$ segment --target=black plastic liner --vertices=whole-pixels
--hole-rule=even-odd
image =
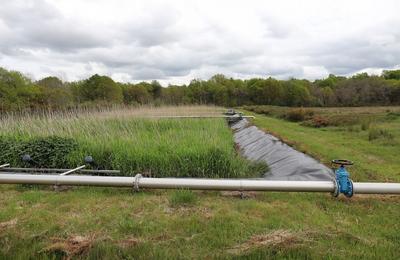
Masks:
[[[266,133],[260,130],[255,126],[251,126],[245,118],[239,121],[231,124],[231,128],[235,131],[234,138],[236,143],[240,148],[242,155],[246,158],[255,161],[265,161],[269,167],[269,171],[265,173],[264,178],[271,180],[305,180],[309,181],[334,180],[334,174],[332,170],[309,156],[296,150],[284,143],[274,136]]]

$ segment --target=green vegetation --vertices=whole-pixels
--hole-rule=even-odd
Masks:
[[[399,230],[398,215],[400,208],[399,197],[358,196],[350,200],[344,198],[336,199],[326,194],[255,193],[245,200],[218,192],[195,192],[197,203],[187,205],[171,205],[169,198],[176,196],[174,191],[142,191],[134,194],[131,189],[93,188],[75,188],[69,191],[59,193],[49,190],[16,189],[12,186],[0,186],[0,258],[9,259],[25,259],[29,258],[52,259],[59,257],[68,257],[90,259],[144,258],[167,259],[217,258],[221,259],[242,258],[256,259],[275,258],[310,259],[333,258],[337,259],[360,258],[398,259]]]
[[[310,154],[328,165],[331,160],[337,158],[349,159],[356,162],[350,169],[355,180],[360,181],[400,181],[400,162],[398,158],[400,143],[400,117],[398,113],[400,107],[379,107],[357,108],[312,108],[302,109],[315,118],[321,118],[328,124],[324,127],[318,126],[311,127],[308,123],[310,119],[305,116],[304,121],[294,122],[286,121],[286,113],[290,113],[293,108],[283,108],[262,106],[258,107],[250,107],[251,110],[264,111],[271,116],[262,116],[258,114],[254,123],[263,129],[276,135],[299,150]]]
[[[13,111],[66,110],[78,107],[101,107],[117,105],[127,105],[134,106],[148,104],[160,105],[199,104],[212,104],[224,106],[263,105],[295,106],[316,106],[320,107],[343,106],[400,105],[400,70],[386,71],[380,76],[371,76],[365,73],[355,75],[349,78],[332,75],[324,79],[312,81],[301,79],[278,80],[271,78],[256,78],[244,80],[229,78],[219,74],[212,77],[208,80],[193,80],[187,85],[170,85],[164,89],[156,80],[150,83],[142,82],[136,84],[115,82],[109,77],[96,74],[85,80],[74,82],[63,82],[55,77],[48,77],[35,82],[18,72],[10,71],[0,68],[0,113]]]
[[[328,194],[256,192],[245,193],[244,199],[236,192],[226,192],[143,190],[135,194],[131,189],[75,187],[64,192],[53,192],[50,187],[43,189],[30,189],[13,185],[0,185],[0,259],[25,259],[29,258],[50,259],[60,258],[99,259],[137,258],[142,259],[315,259],[399,259],[400,225],[398,219],[400,208],[400,196],[357,195],[350,199],[343,197],[333,198]],[[287,142],[327,163],[333,158],[347,158],[356,162],[349,170],[356,181],[400,181],[400,164],[398,160],[400,131],[400,118],[393,107],[389,113],[383,108],[369,108],[369,124],[363,122],[318,128],[303,125],[303,121],[293,122],[259,114],[253,123],[267,131],[278,133]],[[388,130],[393,136],[389,144],[384,136],[369,141],[369,131],[376,128]],[[355,118],[367,109],[354,108],[349,111]],[[38,136],[35,126],[28,119],[26,128],[31,125],[30,130]],[[339,109],[326,109],[326,115],[336,114]],[[180,125],[174,124],[175,129],[178,134]],[[112,114],[115,120],[122,118]]]
[[[261,106],[244,106],[243,108],[249,111],[293,122],[301,122],[301,125],[319,128],[320,127],[336,126],[338,127],[347,126],[354,130],[360,126],[362,131],[370,128],[371,124],[377,124],[394,121],[400,117],[400,107],[374,107],[372,110],[371,107],[355,107],[351,108],[347,107],[333,108],[325,108],[313,107],[303,108],[305,107],[298,108],[284,107],[263,105]]]
[[[369,136],[368,136],[370,141],[375,140],[381,138],[383,138],[389,140],[393,140],[394,138],[393,134],[386,129],[373,128],[369,130]]]
[[[64,138],[55,136],[43,137],[38,137],[27,139],[18,138],[17,136],[12,136],[0,135],[0,146],[2,149],[0,156],[0,162],[7,162],[13,165],[26,166],[30,166],[26,163],[22,163],[21,156],[28,154],[34,159],[35,167],[48,168],[61,168],[65,167],[69,164],[68,159],[69,155],[78,148],[78,145],[73,138]]]
[[[102,102],[121,103],[123,99],[122,90],[121,86],[117,84],[110,78],[106,76],[100,76],[96,74],[83,82],[81,86],[78,89],[78,96],[84,101],[95,101]]]
[[[232,135],[224,119],[147,119],[128,116],[129,110],[112,110],[109,114],[105,112],[91,113],[53,114],[36,117],[9,117],[0,122],[0,143],[2,150],[0,157],[0,161],[10,163],[15,166],[24,166],[20,156],[30,154],[36,167],[75,167],[82,164],[84,156],[91,155],[95,161],[95,168],[104,169],[119,169],[126,175],[134,175],[138,173],[145,173],[154,177],[176,176],[174,177],[219,177],[232,178],[249,176],[267,167],[249,163],[236,154]],[[180,109],[185,110],[185,106]]]
[[[173,206],[188,206],[193,205],[196,203],[197,199],[196,194],[192,191],[184,189],[180,190],[177,190],[171,193],[170,198],[170,204]]]

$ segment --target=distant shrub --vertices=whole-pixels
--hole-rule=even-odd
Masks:
[[[314,111],[309,109],[299,108],[294,108],[296,109],[291,109],[286,113],[285,118],[285,119],[289,121],[296,122],[304,121],[311,118],[314,114]]]
[[[329,125],[332,126],[347,126],[357,124],[359,120],[352,115],[345,115],[342,114],[338,115],[330,115],[329,118]]]
[[[292,109],[288,111],[286,115],[286,119],[290,121],[297,122],[304,121],[305,119],[305,110],[303,108],[299,108],[297,109]]]
[[[318,128],[322,127],[326,127],[330,125],[330,123],[328,119],[324,117],[320,116],[314,116],[312,119],[305,121],[302,125]]]
[[[368,124],[372,121],[371,120],[368,115],[359,115],[355,116],[352,114],[336,114],[327,116],[326,117],[329,126],[351,126],[363,123]],[[365,128],[368,125],[364,125]]]
[[[391,120],[395,120],[400,117],[400,112],[388,112],[386,116],[387,118],[387,119]]]
[[[267,106],[245,106],[243,107],[246,111],[247,110],[260,114],[269,115],[271,114],[271,108]]]
[[[192,191],[184,189],[180,190],[177,190],[172,193],[169,199],[171,205],[174,206],[188,206],[193,205],[197,202],[197,198],[195,193]]]
[[[361,130],[365,131],[369,129],[370,127],[371,122],[369,121],[363,121],[361,124]]]
[[[368,137],[369,141],[375,140],[380,138],[384,138],[390,140],[392,140],[394,138],[393,134],[389,132],[389,131],[385,129],[372,128],[369,130],[369,134]]]
[[[346,130],[349,132],[360,132],[361,130],[361,128],[357,125],[349,125],[351,126],[347,126]]]

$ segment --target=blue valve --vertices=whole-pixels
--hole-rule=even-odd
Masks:
[[[332,163],[335,164],[340,165],[338,169],[336,169],[335,173],[336,177],[335,181],[336,187],[335,192],[334,190],[333,196],[337,197],[341,193],[345,195],[347,197],[352,197],[354,192],[352,179],[351,181],[349,172],[346,170],[345,166],[348,165],[353,165],[353,162],[352,162],[348,160],[333,160]]]

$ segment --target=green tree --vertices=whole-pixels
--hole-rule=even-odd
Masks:
[[[187,92],[187,88],[188,87],[184,86],[171,85],[166,88],[163,89],[162,94],[162,100],[167,104],[177,105],[191,103],[189,102]]]
[[[285,105],[292,106],[310,106],[312,98],[309,90],[310,86],[310,83],[306,80],[300,80],[292,79],[284,82],[284,97],[283,102],[284,100]]]
[[[382,74],[382,75],[385,79],[389,79],[400,80],[400,70],[384,70]]]
[[[122,103],[123,99],[123,95],[122,88],[117,84],[110,78],[106,76],[102,76],[95,74],[88,79],[84,81],[80,88],[79,94],[81,95],[82,101],[100,101],[110,103]]]
[[[0,67],[0,111],[18,110],[31,109],[38,109],[43,107],[43,94],[41,88],[38,86],[34,85],[30,79],[19,72],[13,71],[8,71]]]
[[[156,99],[160,98],[162,90],[162,86],[161,85],[158,81],[154,80],[151,83],[152,88],[152,92],[154,99]]]
[[[145,104],[149,103],[152,99],[152,96],[148,89],[142,84],[132,85],[134,84],[128,84],[123,87],[124,103],[127,104]]]
[[[337,101],[336,105],[349,106],[355,106],[378,105],[387,105],[390,101],[389,96],[390,92],[390,88],[385,80],[380,77],[376,76],[370,76],[366,77],[353,77],[342,82],[336,90],[335,93]]]
[[[336,88],[337,87],[339,82],[347,79],[344,77],[338,76],[332,75],[334,74],[329,74],[329,75],[327,78],[319,80],[315,80],[315,85],[322,88],[328,87],[332,89]]]
[[[265,79],[261,79],[254,81],[252,85],[250,85],[249,89],[251,98],[255,104],[261,104],[276,105],[280,104],[282,99],[283,89],[281,82],[277,80],[270,77],[271,78]]]
[[[48,88],[60,88],[64,86],[63,82],[59,79],[59,78],[51,76],[50,77],[46,77],[36,82],[36,86],[37,85]]]
[[[387,83],[389,83],[389,89],[390,91],[388,97],[389,95],[390,103],[392,104],[399,105],[400,103],[400,81],[398,80],[391,80]]]

